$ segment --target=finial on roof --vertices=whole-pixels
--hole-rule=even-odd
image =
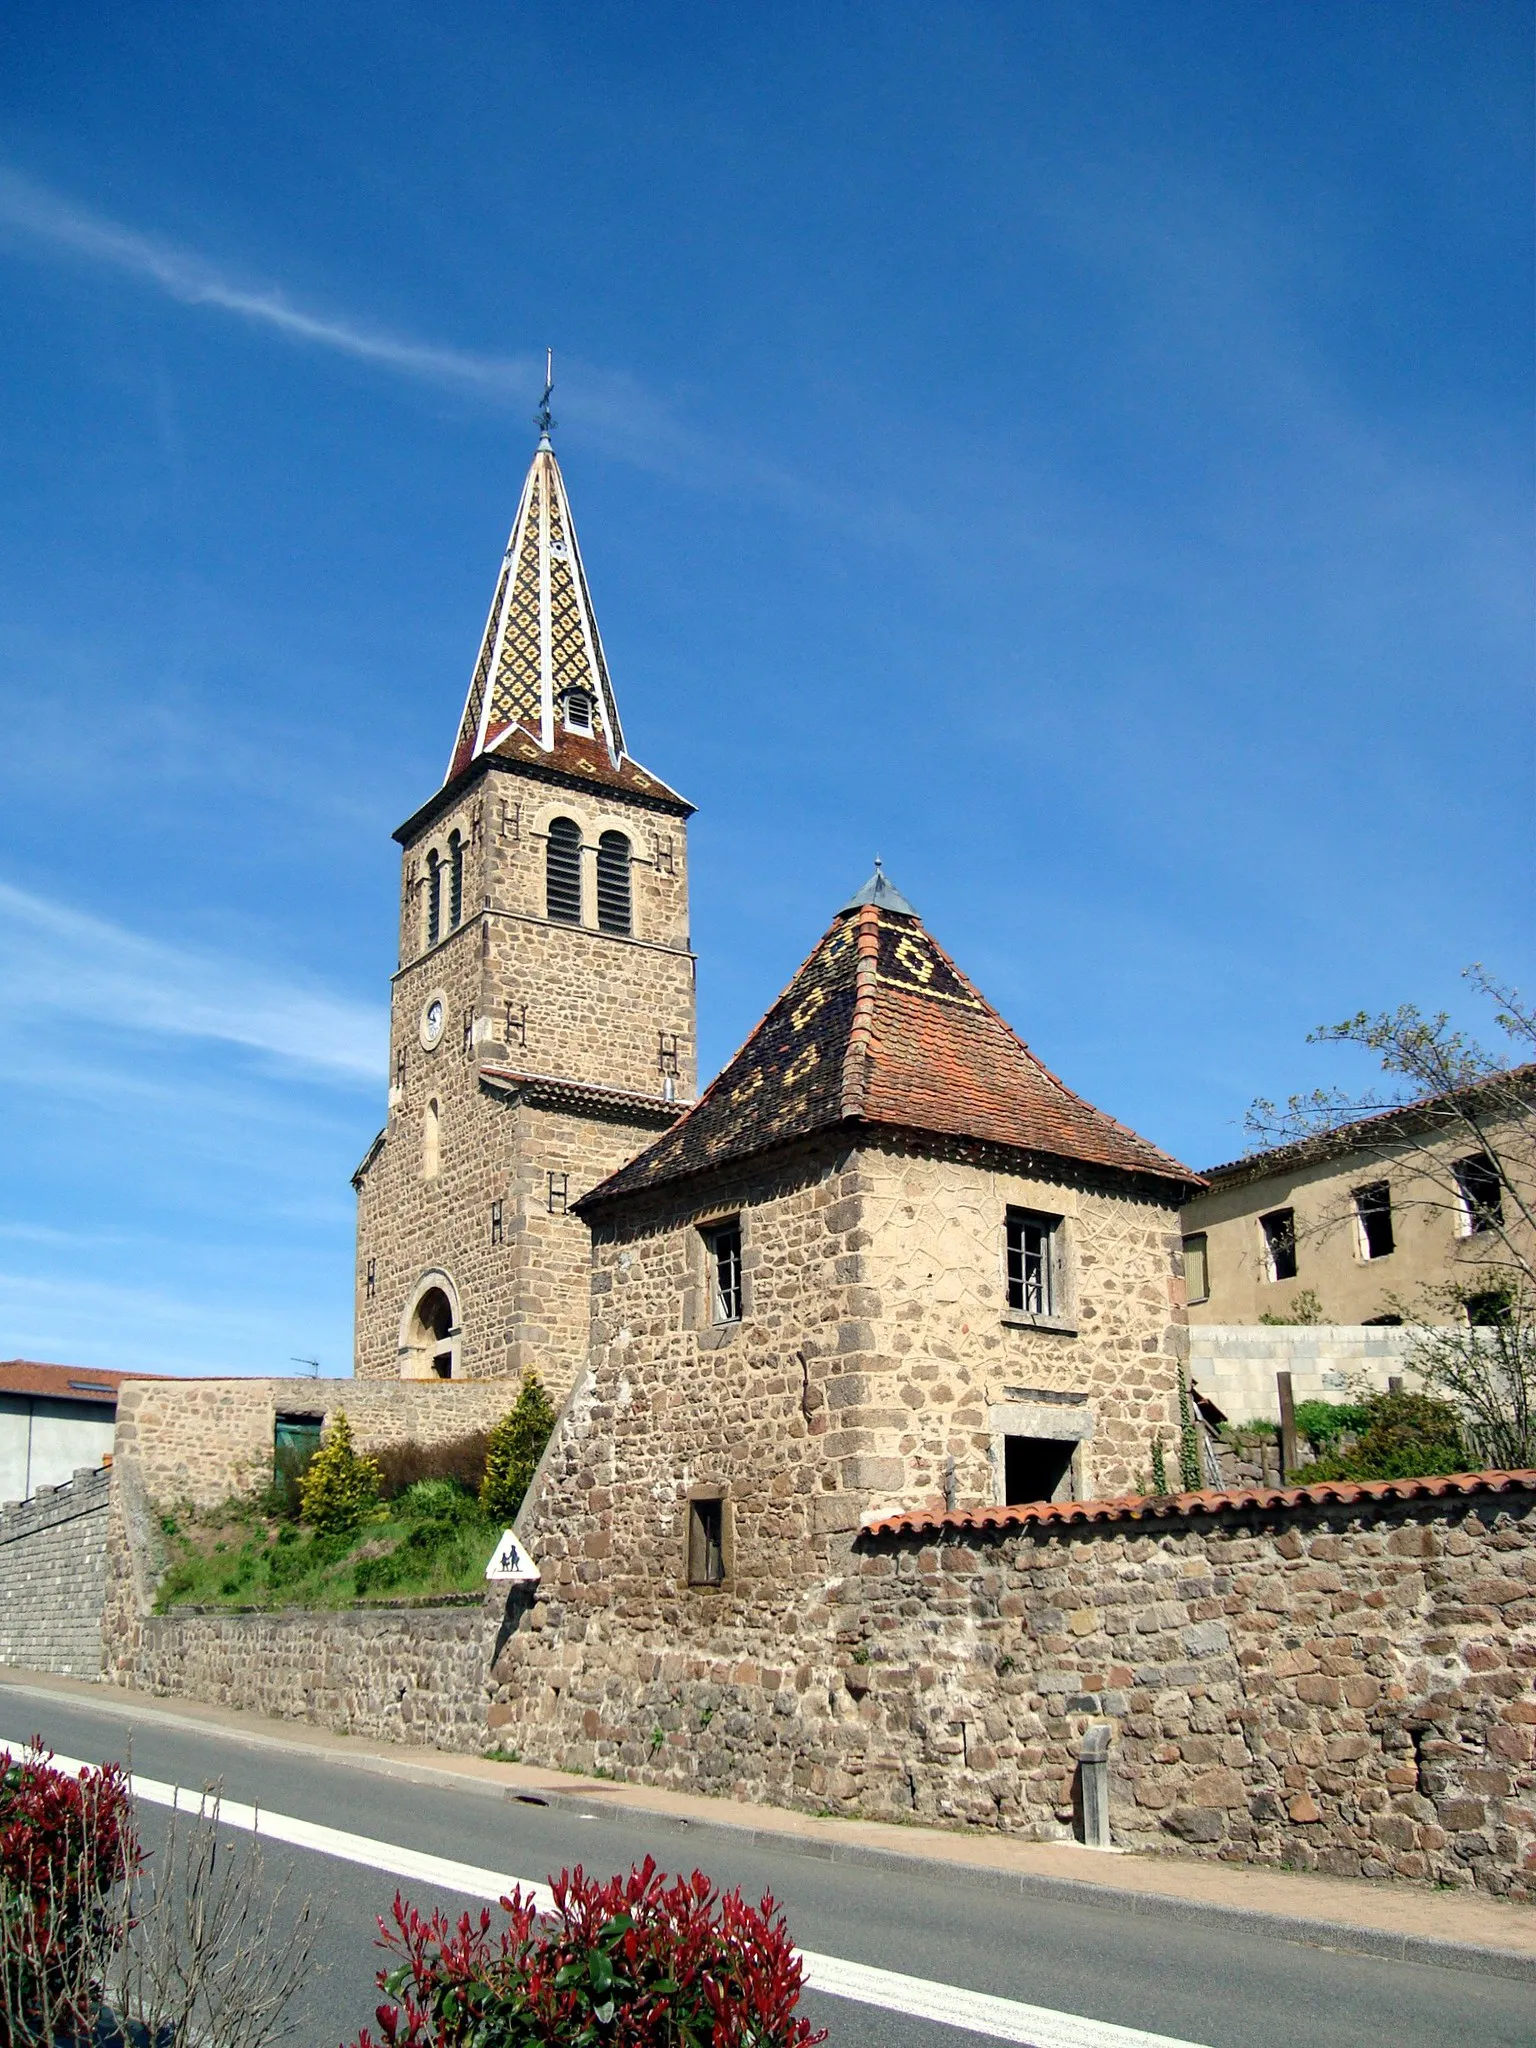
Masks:
[[[867,883],[842,907],[839,914],[869,905],[903,915],[916,916],[915,908],[894,886],[885,874],[881,857],[876,854],[874,872]]]
[[[550,401],[554,387],[553,372],[552,347],[547,350],[546,382],[539,407],[534,416],[534,422],[540,431],[539,449],[551,448],[550,433],[555,423],[551,414]]]

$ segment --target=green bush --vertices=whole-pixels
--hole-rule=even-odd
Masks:
[[[1369,1411],[1362,1402],[1331,1402],[1320,1399],[1311,1399],[1295,1404],[1294,1417],[1298,1432],[1306,1438],[1314,1452],[1322,1456],[1328,1455],[1341,1435],[1357,1436],[1369,1425]]]
[[[554,1427],[556,1412],[536,1371],[528,1369],[514,1407],[491,1430],[486,1452],[485,1474],[480,1491],[480,1505],[491,1518],[509,1524],[517,1514]]]
[[[1301,1484],[1321,1480],[1381,1480],[1457,1473],[1469,1468],[1459,1415],[1450,1404],[1422,1394],[1395,1392],[1371,1396],[1359,1406],[1364,1421],[1351,1441],[1341,1431],[1342,1449],[1325,1455],[1293,1475]]]
[[[344,1410],[338,1410],[318,1452],[313,1456],[299,1482],[302,1519],[322,1535],[351,1533],[373,1516],[380,1502],[381,1477],[374,1459],[359,1455],[354,1448],[350,1425]]]

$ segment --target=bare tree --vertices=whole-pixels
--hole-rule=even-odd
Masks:
[[[1393,1201],[1449,1216],[1462,1237],[1461,1276],[1392,1304],[1419,1331],[1408,1360],[1428,1388],[1458,1405],[1479,1457],[1503,1467],[1536,1465],[1536,1058],[1536,1014],[1508,987],[1475,964],[1464,977],[1491,1004],[1508,1049],[1489,1051],[1453,1026],[1447,1012],[1427,1016],[1412,1004],[1374,1015],[1366,1012],[1311,1032],[1308,1043],[1351,1044],[1373,1053],[1396,1086],[1387,1092],[1327,1090],[1291,1097],[1283,1108],[1261,1098],[1245,1122],[1258,1147],[1316,1147],[1319,1158],[1346,1150],[1395,1168]]]

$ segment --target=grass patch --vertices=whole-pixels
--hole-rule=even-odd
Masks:
[[[170,1563],[157,1591],[155,1610],[162,1614],[186,1607],[269,1610],[278,1608],[341,1609],[396,1600],[483,1591],[485,1564],[502,1529],[487,1518],[471,1493],[451,1479],[429,1479],[409,1487],[355,1532],[322,1535],[268,1510],[267,1503],[232,1500],[213,1510],[162,1517]]]

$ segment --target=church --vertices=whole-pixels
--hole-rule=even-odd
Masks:
[[[393,982],[388,1122],[358,1170],[357,1376],[511,1380],[536,1367],[565,1413],[550,1460],[650,1503],[624,1541],[636,1554],[677,1559],[684,1583],[722,1584],[769,1546],[811,1544],[881,1511],[1094,1496],[1135,1488],[1154,1434],[1172,1425],[1185,1332],[1178,1211],[1198,1176],[1076,1095],[1028,1051],[881,872],[839,909],[786,992],[703,1096],[695,1098],[695,975],[687,901],[687,801],[629,754],[545,407],[442,787],[401,826],[400,965]]]

